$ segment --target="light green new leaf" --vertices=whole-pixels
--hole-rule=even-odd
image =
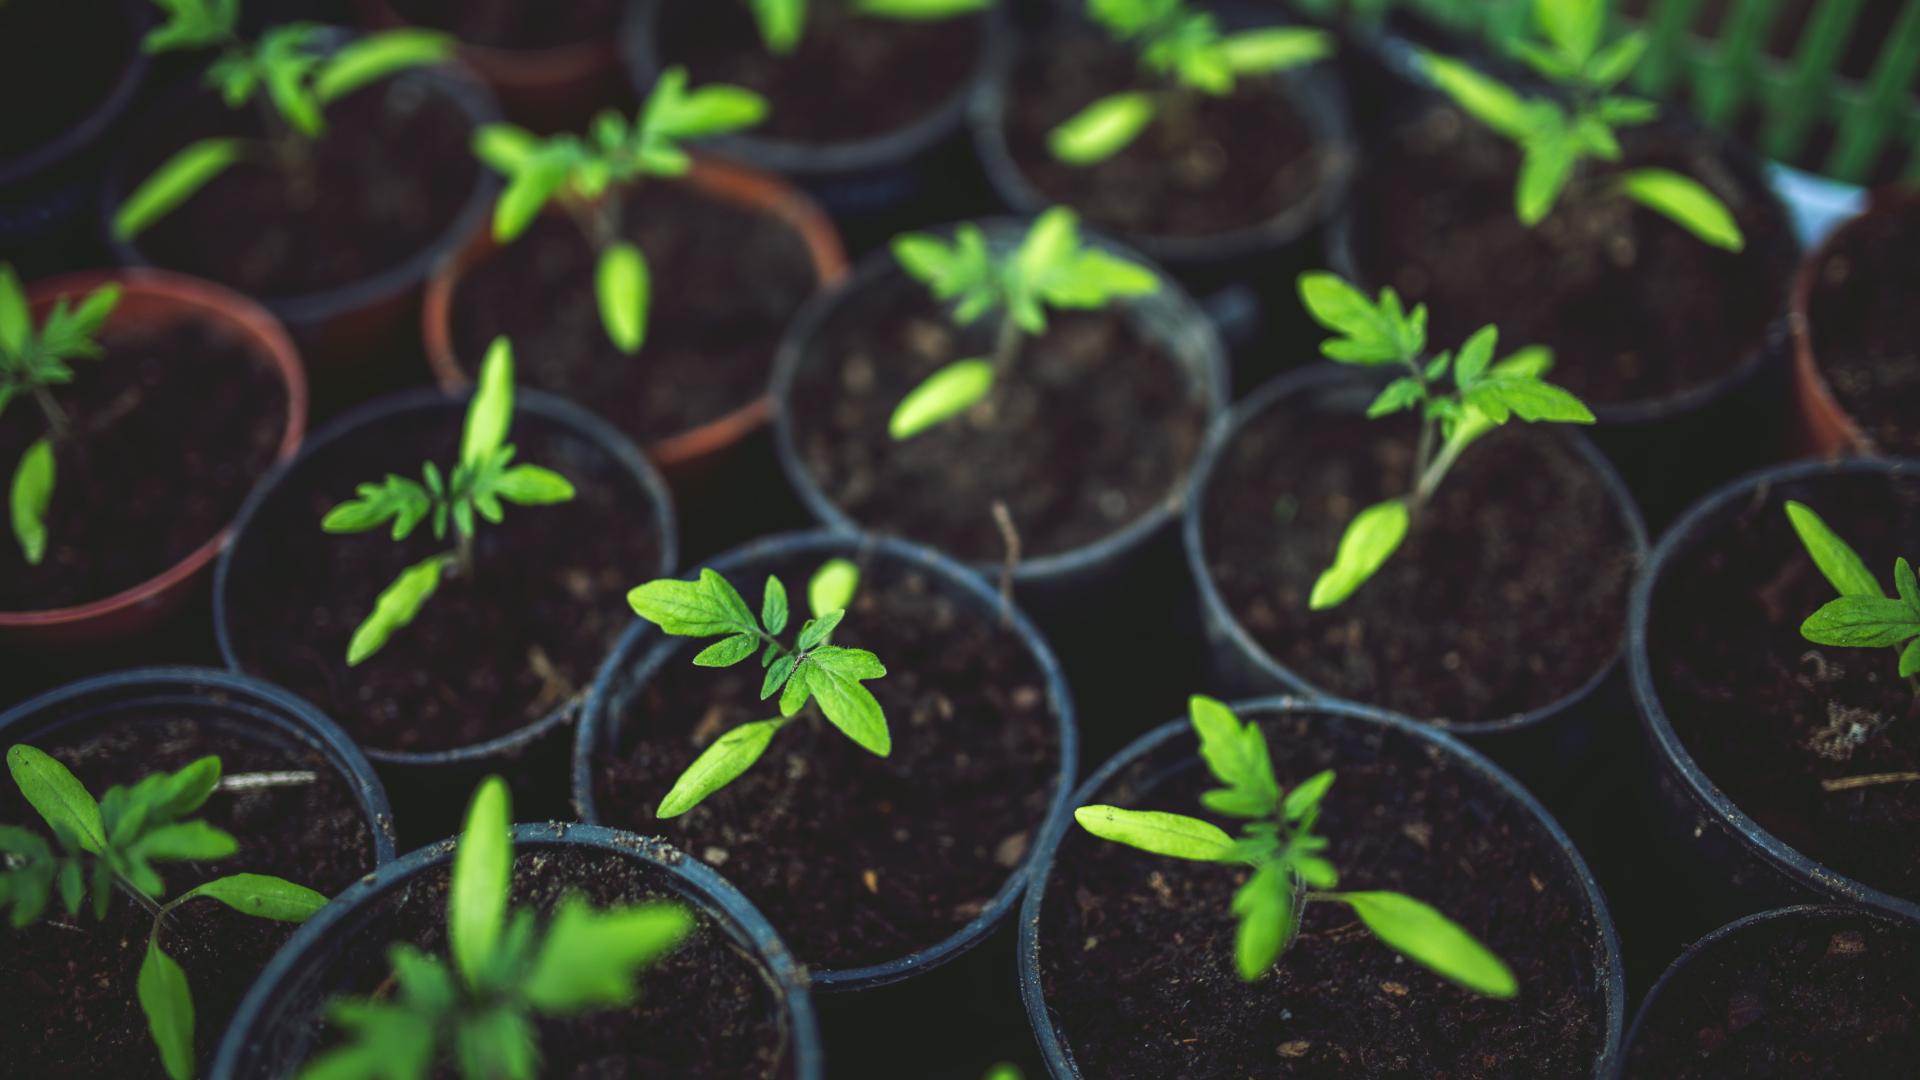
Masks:
[[[520,465],[507,470],[494,480],[491,489],[497,496],[519,505],[550,505],[570,501],[577,493],[569,480],[546,468],[532,465]]]
[[[1200,754],[1216,778],[1244,796],[1236,816],[1261,817],[1271,813],[1280,797],[1264,735],[1256,723],[1244,723],[1224,704],[1213,698],[1197,695],[1190,698],[1190,722],[1198,737]]]
[[[884,712],[872,693],[861,684],[862,680],[884,677],[886,670],[872,652],[823,644],[809,652],[803,664],[809,692],[831,723],[864,749],[880,757],[890,756],[891,740]]]
[[[1482,74],[1466,63],[1434,53],[1422,53],[1421,66],[1437,87],[1465,111],[1503,136],[1519,142],[1532,129],[1531,116],[1526,101],[1507,86]]]
[[[905,396],[896,407],[889,420],[888,431],[891,438],[897,441],[908,439],[963,412],[986,397],[994,386],[995,372],[992,363],[982,358],[970,358],[948,364],[937,370]]]
[[[807,11],[807,0],[748,0],[763,42],[769,51],[779,55],[789,55],[801,40]]]
[[[1515,190],[1515,205],[1517,218],[1528,228],[1538,224],[1550,213],[1571,177],[1578,159],[1572,130],[1560,128],[1530,135],[1522,141],[1523,157]]]
[[[1365,295],[1335,274],[1316,271],[1303,274],[1297,280],[1298,292],[1309,315],[1326,328],[1345,336],[1323,342],[1321,351],[1328,357],[1342,362],[1364,364],[1398,363],[1417,350],[1408,348],[1400,327],[1390,311],[1368,299]]]
[[[1321,30],[1284,27],[1273,27],[1226,35],[1218,44],[1217,51],[1231,71],[1237,74],[1255,74],[1278,71],[1311,62],[1329,56],[1333,50],[1333,41],[1330,35]]]
[[[349,643],[347,661],[350,667],[356,666],[382,648],[395,632],[409,624],[436,590],[446,561],[446,556],[436,555],[405,569],[377,598],[374,609],[355,631]]]
[[[1505,376],[1488,376],[1476,382],[1464,392],[1464,400],[1471,407],[1478,410],[1493,424],[1504,424],[1513,414],[1528,422],[1595,423],[1595,418],[1590,409],[1570,393],[1559,387],[1536,379]]]
[[[1565,56],[1577,64],[1584,64],[1598,48],[1606,16],[1606,0],[1535,0],[1534,9],[1536,20],[1544,33]]]
[[[1895,578],[1897,595],[1916,613],[1920,613],[1920,579],[1907,559],[1901,557],[1896,559]]]
[[[398,29],[366,35],[341,47],[322,66],[314,82],[314,91],[322,103],[331,103],[355,90],[402,70],[441,63],[452,55],[456,42],[444,33],[415,29]]]
[[[758,94],[736,85],[714,84],[686,91],[687,73],[683,67],[675,66],[664,71],[642,108],[640,125],[643,141],[692,139],[723,134],[753,126],[763,119],[768,109],[766,100]]]
[[[1133,142],[1158,113],[1155,101],[1150,93],[1134,91],[1111,94],[1094,101],[1048,133],[1048,150],[1058,160],[1070,165],[1087,166],[1106,160]]]
[[[1287,822],[1297,822],[1318,806],[1335,780],[1335,773],[1331,770],[1323,770],[1297,785],[1287,793],[1281,808],[1282,815]]]
[[[231,834],[202,820],[192,820],[162,825],[148,829],[132,844],[131,853],[147,859],[159,861],[209,861],[231,857],[238,849],[238,842]],[[123,837],[112,837],[119,843]]]
[[[562,899],[547,929],[537,960],[523,988],[528,1001],[544,1014],[564,1015],[589,1009],[622,1006],[634,1001],[636,975],[679,946],[696,925],[692,913],[680,904],[660,901],[599,911],[575,894]]]
[[[1309,601],[1310,610],[1323,610],[1342,603],[1379,570],[1401,544],[1410,526],[1410,515],[1405,500],[1391,499],[1374,505],[1360,512],[1349,524],[1340,542],[1334,563],[1316,579]]]
[[[984,10],[992,5],[993,0],[854,0],[854,8],[861,13],[902,21],[936,21]]]
[[[700,651],[691,661],[697,666],[710,667],[729,667],[752,655],[759,646],[759,639],[751,635],[742,634],[721,639]]]
[[[241,140],[230,138],[208,138],[192,143],[177,153],[140,184],[114,214],[113,229],[116,239],[128,241],[189,199],[217,175],[242,159],[246,153]]]
[[[194,1009],[189,986],[183,969],[161,950],[156,939],[151,938],[137,976],[137,995],[164,1068],[172,1080],[192,1080],[194,1073]]]
[[[1744,250],[1744,237],[1729,209],[1702,184],[1679,173],[1663,169],[1648,168],[1624,172],[1619,179],[1622,191],[1633,200],[1671,220],[1710,245],[1734,252]]]
[[[1636,30],[1599,50],[1587,66],[1585,75],[1588,83],[1601,89],[1610,89],[1624,80],[1640,62],[1648,47],[1649,39],[1644,31]]]
[[[30,313],[24,290],[12,265],[0,263],[0,354],[22,355],[33,328]]]
[[[172,903],[177,904],[194,898],[211,898],[249,916],[284,922],[303,922],[324,907],[328,901],[326,896],[312,889],[275,876],[249,873],[239,873],[209,881],[185,893]]]
[[[1615,96],[1604,97],[1595,108],[1600,119],[1614,127],[1631,126],[1647,123],[1658,117],[1659,107],[1656,102],[1627,96]]]
[[[1871,596],[1844,596],[1827,603],[1805,619],[1801,627],[1803,637],[1816,644],[1847,647],[1894,647],[1920,635],[1920,614],[1900,600]]]
[[[629,592],[628,599],[636,614],[660,627],[662,631],[670,635],[699,637],[737,634],[758,635],[758,625],[736,590],[715,571],[703,568],[697,581],[690,582],[673,579],[659,579],[639,586]]]
[[[1275,964],[1292,934],[1296,914],[1293,882],[1282,864],[1269,863],[1259,867],[1236,892],[1232,902],[1232,912],[1240,919],[1236,935],[1236,965],[1241,979],[1251,982],[1257,979]]]
[[[778,707],[782,717],[793,717],[805,705],[810,693],[809,680],[812,669],[806,665],[798,663],[796,658],[788,658],[796,660],[794,665],[785,669],[788,673],[781,691]],[[776,663],[769,673],[769,683],[773,671],[781,670],[784,665]]]
[[[88,853],[98,855],[106,852],[107,840],[99,805],[67,767],[56,759],[32,746],[18,743],[7,750],[7,763],[14,782],[22,794],[58,836],[69,836]]]
[[[809,608],[816,617],[829,611],[844,610],[850,607],[860,580],[860,569],[852,562],[843,558],[834,558],[821,565],[810,578],[808,589]]]
[[[1402,376],[1389,382],[1367,409],[1366,416],[1371,419],[1396,413],[1418,405],[1426,397],[1426,391],[1421,381],[1410,376]]]
[[[514,406],[514,363],[510,342],[502,335],[492,340],[484,357],[475,392],[469,403],[465,418],[460,458],[460,463],[470,467],[492,456],[502,445],[510,425]]]
[[[651,294],[648,263],[638,246],[621,241],[601,252],[596,271],[596,292],[601,318],[610,339],[621,351],[630,355],[638,352],[644,342],[647,328]]]
[[[1146,296],[1160,289],[1160,276],[1147,267],[1097,249],[1082,249],[1035,284],[1043,300],[1054,307],[1072,309],[1099,309],[1115,298]]]
[[[529,164],[540,148],[540,139],[525,129],[509,123],[494,123],[481,126],[475,133],[472,145],[475,156],[495,170],[506,175],[514,175]]]
[[[763,587],[763,599],[761,611],[761,622],[769,634],[777,635],[784,632],[789,620],[789,608],[786,590],[784,584],[777,576],[769,575]]]
[[[1507,965],[1465,930],[1432,907],[1403,894],[1377,891],[1338,894],[1332,898],[1346,902],[1377,937],[1390,947],[1448,979],[1478,993],[1495,998],[1512,998],[1518,991],[1517,982]]]
[[[492,236],[499,243],[510,243],[522,234],[552,197],[567,183],[571,168],[570,163],[561,156],[536,150],[531,158],[512,171],[510,180],[496,203],[492,223]]]
[[[30,445],[20,460],[11,480],[9,505],[12,530],[27,564],[37,566],[44,559],[48,537],[46,515],[50,505],[56,477],[55,461],[51,443],[47,438],[40,438]]]
[[[1106,805],[1090,805],[1075,809],[1075,819],[1085,830],[1102,839],[1125,844],[1151,853],[1198,861],[1235,862],[1235,845],[1231,837],[1218,827],[1201,819],[1159,811],[1137,811]]]
[[[472,988],[492,958],[505,928],[513,855],[510,797],[506,782],[497,776],[488,776],[475,791],[455,850],[448,901],[447,924],[450,951],[462,976]]]
[[[1902,652],[1899,661],[1898,674],[1904,678],[1920,674],[1920,637],[1908,643]]]
[[[1475,331],[1461,346],[1454,365],[1455,379],[1460,386],[1468,386],[1479,380],[1489,367],[1498,342],[1498,328],[1489,324]]]
[[[662,819],[676,817],[690,810],[741,775],[762,757],[772,738],[788,721],[782,717],[742,724],[727,732],[701,752],[676,781],[659,805],[655,815]]]
[[[1842,597],[1885,597],[1883,589],[1857,552],[1833,531],[1817,513],[1803,503],[1790,500],[1785,503],[1785,511],[1796,533],[1816,566]]]

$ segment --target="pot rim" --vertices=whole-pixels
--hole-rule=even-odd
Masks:
[[[152,66],[152,57],[142,49],[142,38],[153,22],[147,7],[138,0],[121,0],[116,6],[127,26],[130,55],[126,64],[102,97],[70,127],[54,137],[12,158],[0,157],[0,188],[27,180],[67,162],[95,144],[130,111],[134,97],[146,80]]]
[[[508,83],[517,86],[564,82],[577,77],[593,67],[610,67],[616,60],[616,49],[610,40],[590,37],[533,48],[519,48],[477,44],[455,38],[456,48],[461,61],[493,82]],[[438,28],[413,22],[405,17],[389,0],[356,0],[361,22],[380,28],[410,28],[452,34]]]

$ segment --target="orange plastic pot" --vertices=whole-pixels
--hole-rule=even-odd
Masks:
[[[200,321],[239,341],[274,368],[287,394],[287,418],[277,449],[277,462],[291,459],[303,439],[308,409],[308,386],[300,356],[286,330],[262,306],[222,286],[157,269],[77,272],[37,282],[27,290],[30,306],[37,320],[63,295],[78,297],[108,283],[120,283],[124,292],[107,325],[111,328],[163,326],[178,321]],[[96,645],[129,637],[172,613],[204,583],[211,563],[227,542],[230,525],[211,537],[174,566],[150,579],[104,598],[62,608],[34,611],[0,611],[0,644],[41,649]]]

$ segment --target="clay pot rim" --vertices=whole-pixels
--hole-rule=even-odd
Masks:
[[[563,81],[575,75],[577,69],[593,66],[610,66],[617,62],[617,49],[614,40],[619,24],[617,20],[614,29],[607,38],[589,37],[557,44],[524,49],[472,43],[456,38],[456,48],[461,61],[491,82],[520,86]],[[389,0],[359,0],[360,22],[376,29],[415,29],[444,32],[438,28],[413,22],[397,11]]]

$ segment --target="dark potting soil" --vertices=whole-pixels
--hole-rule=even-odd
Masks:
[[[511,50],[531,50],[611,39],[620,23],[624,5],[617,0],[577,0],[559,5],[532,0],[388,0],[393,10],[412,25],[445,30],[464,44]]]
[[[1920,200],[1909,200],[1900,212],[1876,218],[1881,227],[1871,230],[1855,229],[1844,235],[1815,270],[1807,323],[1816,359],[1838,403],[1880,452],[1895,455],[1920,455],[1920,323],[1920,307],[1913,304],[1914,250],[1920,239]]]
[[[1061,753],[1041,671],[1018,638],[919,571],[882,561],[863,560],[861,585],[835,643],[874,650],[890,674],[866,684],[888,715],[894,745],[885,760],[860,749],[810,708],[779,734],[763,759],[736,781],[681,817],[658,821],[653,810],[697,753],[733,726],[778,714],[758,697],[763,670],[751,661],[724,670],[691,665],[695,642],[676,652],[616,719],[623,731],[615,754],[596,768],[596,804],[607,823],[664,838],[716,867],[765,913],[801,962],[816,969],[852,967],[894,960],[938,943],[979,914],[1024,857],[1053,793]],[[772,567],[798,600],[814,565]],[[758,570],[732,582],[757,603],[766,577]]]
[[[219,725],[177,716],[158,715],[66,732],[34,744],[66,763],[97,798],[114,784],[131,784],[154,771],[177,769],[209,753],[220,756],[225,774],[308,769],[318,777],[312,784],[213,794],[197,816],[232,833],[241,845],[235,857],[213,863],[161,863],[157,867],[172,897],[213,878],[241,872],[274,874],[331,895],[373,868],[373,839],[361,809],[346,783],[319,752],[281,742],[257,729]],[[152,921],[143,909],[117,893],[104,923],[94,921],[89,900],[79,916],[68,916],[56,898],[39,924],[0,936],[0,1045],[7,1046],[13,1076],[164,1077],[135,988]],[[295,926],[244,916],[216,901],[198,900],[174,910],[161,937],[164,950],[183,966],[191,985],[196,1013],[196,1057],[208,1061],[239,999]],[[27,826],[46,836],[43,822],[10,783],[0,786],[0,821]]]
[[[0,6],[0,100],[12,103],[0,113],[0,163],[35,150],[67,131],[100,105],[133,56],[133,37],[117,2],[80,6],[65,0],[11,0]]]
[[[1621,647],[1627,592],[1638,565],[1627,524],[1600,477],[1561,433],[1516,422],[1485,437],[1460,458],[1400,548],[1375,577],[1335,609],[1312,613],[1307,602],[1319,574],[1331,565],[1345,527],[1362,508],[1410,490],[1417,427],[1409,417],[1386,421],[1305,409],[1306,398],[1273,407],[1242,428],[1220,458],[1205,495],[1206,564],[1227,607],[1268,655],[1327,692],[1443,723],[1493,722],[1553,703],[1578,689],[1610,663]]]
[[[138,250],[153,263],[221,282],[253,296],[269,299],[295,297],[362,282],[420,254],[444,235],[469,201],[481,175],[469,146],[473,130],[467,116],[439,84],[412,73],[358,90],[327,108],[325,135],[308,144],[310,182],[269,161],[248,162],[226,169],[194,196],[136,237]],[[115,194],[122,199],[168,157],[195,139],[214,135],[259,138],[261,129],[254,110],[230,110],[208,93],[183,102],[178,111],[149,127],[135,146]]]
[[[1896,556],[1914,557],[1913,537],[1920,536],[1920,481],[1868,474],[1824,477],[1773,486],[1720,519],[1665,571],[1651,604],[1648,646],[1658,697],[1683,745],[1713,783],[1763,828],[1790,846],[1843,874],[1902,897],[1920,897],[1920,783],[1891,783],[1827,792],[1822,781],[1920,770],[1920,697],[1897,673],[1897,658],[1890,649],[1846,649],[1812,645],[1800,635],[1801,621],[1836,595],[1793,532],[1782,505],[1788,498],[1806,503],[1855,549],[1889,593]]]
[[[1391,284],[1409,301],[1431,305],[1433,341],[1451,348],[1483,324],[1498,324],[1504,343],[1551,345],[1557,358],[1553,379],[1592,405],[1650,401],[1708,384],[1732,371],[1763,345],[1768,324],[1782,308],[1795,259],[1789,224],[1762,191],[1749,190],[1706,139],[1655,126],[1621,131],[1625,160],[1574,180],[1548,218],[1530,230],[1515,217],[1513,191],[1519,156],[1513,145],[1450,107],[1431,109],[1384,143],[1354,188],[1352,246],[1358,273],[1374,287]],[[1738,255],[1709,246],[1669,220],[1611,193],[1604,178],[1623,168],[1671,168],[1704,183],[1731,208],[1747,241]]]
[[[1167,106],[1130,146],[1098,165],[1076,166],[1057,161],[1048,149],[1047,135],[1090,103],[1109,94],[1129,90],[1165,93],[1167,80],[1142,71],[1136,50],[1084,34],[1025,52],[1016,66],[1005,121],[1008,146],[1020,171],[1049,201],[1075,207],[1091,222],[1120,232],[1158,236],[1214,234],[1266,224],[1311,197],[1332,162],[1279,80],[1244,79],[1229,97],[1189,96],[1186,107]]]
[[[1235,971],[1232,897],[1246,870],[1158,857],[1069,828],[1049,878],[1039,922],[1039,961],[1049,1012],[1085,1076],[1105,1080],[1196,1080],[1219,1077],[1572,1077],[1590,1074],[1605,1037],[1604,959],[1584,890],[1557,845],[1523,807],[1455,760],[1402,734],[1307,716],[1261,718],[1283,787],[1325,768],[1337,770],[1317,831],[1330,839],[1342,889],[1397,889],[1432,904],[1473,933],[1511,966],[1520,996],[1502,1003],[1458,988],[1378,943],[1340,904],[1309,904],[1299,938],[1274,971],[1249,984]],[[1197,796],[1215,784],[1193,756],[1180,763],[1169,749],[1128,768],[1093,801],[1204,816]]]
[[[1822,913],[1775,918],[1739,931],[1692,958],[1665,988],[1656,1010],[1645,1019],[1629,1051],[1626,1076],[1639,1080],[1708,1080],[1725,1077],[1825,1080],[1909,1075],[1920,1045],[1920,943],[1912,933],[1865,915]]]
[[[1161,504],[1178,501],[1207,424],[1205,392],[1197,389],[1179,360],[1120,309],[1094,313],[1050,312],[1047,332],[1024,343],[1020,357],[983,404],[902,443],[888,436],[888,420],[899,402],[934,370],[962,358],[990,355],[997,327],[991,318],[961,329],[919,285],[900,275],[883,278],[857,301],[843,306],[812,341],[791,388],[796,451],[824,494],[864,528],[909,536],[967,561],[999,562],[1007,551],[991,507],[1004,501],[1019,535],[1022,558],[1059,554],[1112,535]]]
[[[771,110],[751,135],[807,143],[843,142],[883,136],[912,126],[963,93],[983,61],[987,17],[978,14],[928,21],[862,16],[840,0],[809,4],[803,38],[790,54],[778,57],[764,46],[747,4],[716,4],[706,0],[667,0],[658,17],[656,46],[662,66],[686,65],[692,84],[729,83],[743,86],[767,98]]]
[[[74,383],[54,388],[51,395],[70,423],[70,437],[55,442],[55,487],[47,518],[48,542],[42,564],[29,567],[10,533],[0,563],[0,611],[46,610],[100,600],[151,579],[176,565],[228,526],[246,495],[273,462],[287,422],[287,388],[271,364],[238,339],[197,321],[182,320],[150,328],[107,331],[102,337],[103,356],[73,360]],[[23,393],[0,416],[0,458],[9,476],[29,444],[49,434],[46,415]]]
[[[542,215],[520,239],[476,265],[463,277],[450,305],[454,349],[470,372],[495,336],[506,335],[515,343],[522,383],[568,397],[606,417],[641,444],[684,433],[748,404],[765,393],[775,349],[794,312],[819,286],[810,255],[800,235],[778,218],[702,194],[687,184],[648,182],[622,202],[623,233],[647,253],[653,292],[646,343],[638,355],[625,355],[608,339],[595,298],[596,255],[572,220],[561,213]]]
[[[502,524],[479,523],[473,576],[445,579],[412,623],[356,668],[346,666],[347,643],[383,591],[405,567],[453,547],[453,537],[437,542],[428,523],[397,544],[385,528],[347,536],[323,533],[318,525],[326,511],[390,472],[417,478],[425,460],[449,467],[457,458],[464,408],[410,410],[367,426],[288,477],[293,485],[254,517],[247,559],[233,568],[228,603],[232,643],[241,667],[306,697],[338,721],[363,746],[386,751],[431,752],[472,745],[524,727],[583,695],[596,667],[631,619],[623,594],[659,572],[660,528],[646,492],[599,447],[552,421],[519,411],[507,440],[518,447],[517,462],[538,464],[564,474],[577,488],[574,501],[550,506],[507,506]]]

